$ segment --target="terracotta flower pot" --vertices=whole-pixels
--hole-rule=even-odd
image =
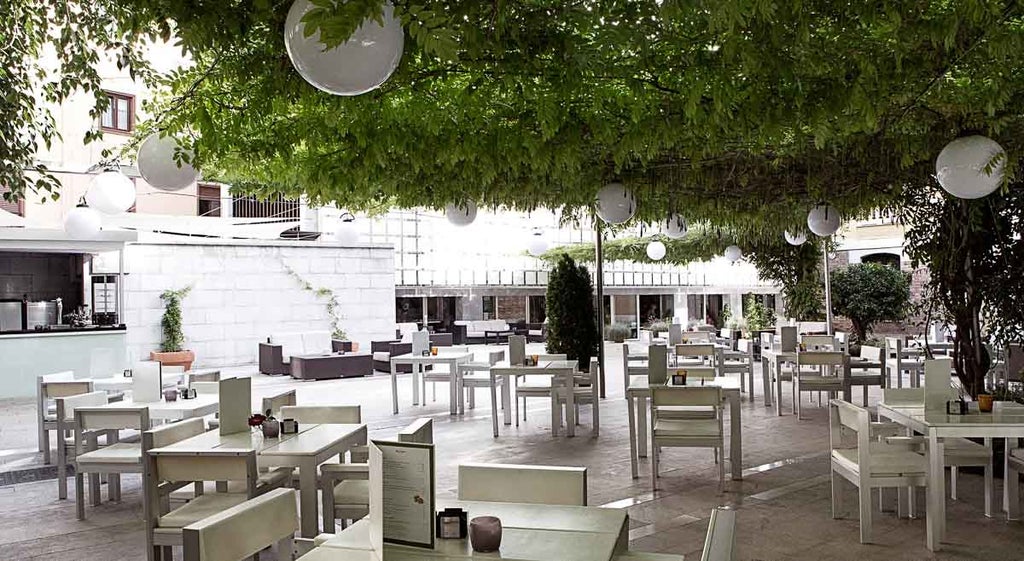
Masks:
[[[191,366],[195,359],[194,351],[188,350],[174,352],[161,352],[153,351],[150,355],[150,359],[158,362],[165,366],[183,366],[186,371],[190,370]]]
[[[979,412],[991,412],[993,408],[994,396],[990,394],[980,394],[977,396],[979,407]]]

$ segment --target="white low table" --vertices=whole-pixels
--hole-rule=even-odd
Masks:
[[[974,413],[966,415],[948,415],[943,412],[926,412],[923,406],[890,406],[879,402],[877,413],[926,437],[928,465],[927,546],[931,551],[938,551],[945,534],[945,483],[943,439],[956,437],[985,439],[987,445],[992,438],[1024,438],[1024,415],[1019,411],[996,413]],[[987,516],[991,516],[993,488],[993,480],[985,478],[985,510]]]
[[[482,502],[452,502],[439,503],[438,508],[460,507],[468,512],[468,518],[486,515],[496,516],[501,519],[503,530],[501,548],[497,553],[477,553],[473,551],[468,540],[437,540],[434,550],[385,544],[382,561],[405,561],[453,559],[498,559],[520,561],[607,561],[628,550],[628,518],[624,510],[586,507]],[[381,559],[369,544],[368,526],[357,522],[300,559],[314,561],[339,561]]]
[[[534,366],[510,365],[508,361],[502,361],[493,365],[490,370],[491,377],[503,376],[505,380],[502,396],[502,404],[504,411],[504,425],[512,425],[509,399],[509,389],[517,376],[545,376],[552,377],[552,387],[574,388],[572,378],[576,371],[577,361],[557,360],[555,361],[540,361]],[[567,436],[575,436],[575,391],[565,391]],[[597,382],[591,385],[594,411],[594,427],[595,435],[599,430],[599,390]],[[552,398],[552,435],[556,437],[562,421],[561,410]],[[493,382],[491,386],[492,410],[492,421],[494,436],[498,437],[496,390]],[[555,381],[561,377],[560,383]],[[515,423],[518,427],[518,417]]]
[[[413,396],[413,405],[421,404],[420,387],[420,379],[425,365],[447,364],[451,374],[450,393],[450,415],[457,415],[459,411],[459,405],[461,393],[461,375],[458,368],[459,363],[473,361],[473,354],[466,352],[444,352],[442,348],[437,355],[422,355],[406,354],[390,358],[390,368],[393,399],[393,413],[398,415],[399,407],[397,377],[397,366],[401,364],[412,365]],[[422,400],[424,406],[426,400]]]
[[[153,449],[149,454],[196,454],[220,448],[228,449],[255,450],[262,465],[279,467],[298,467],[300,482],[299,494],[300,504],[301,536],[309,538],[316,536],[319,530],[317,466],[333,457],[344,453],[354,446],[367,444],[367,429],[365,424],[300,424],[298,434],[283,434],[276,438],[268,438],[249,430],[222,436],[216,429],[175,443],[166,447]]]
[[[629,424],[631,473],[633,478],[638,478],[638,457],[647,457],[647,451],[650,386],[647,375],[635,375],[630,377],[630,385],[626,392]],[[742,429],[740,409],[741,394],[739,380],[731,378],[719,377],[705,382],[704,386],[721,388],[724,400],[729,403],[730,440],[729,450],[731,479],[742,480]],[[699,383],[690,385],[699,387]]]

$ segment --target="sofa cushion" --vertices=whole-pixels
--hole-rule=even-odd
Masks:
[[[271,335],[271,344],[282,346],[282,357],[286,363],[291,357],[304,354],[304,349],[302,335],[301,333],[279,333]]]
[[[301,334],[303,350],[303,354],[328,354],[332,352],[332,338],[330,332],[326,331],[310,331]]]
[[[543,334],[543,330],[541,329],[532,329],[528,330],[528,335],[533,336],[542,336]]]
[[[379,351],[372,354],[372,361],[390,362],[390,353],[386,351]]]

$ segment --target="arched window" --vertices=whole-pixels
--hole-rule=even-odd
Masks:
[[[896,269],[900,269],[900,259],[899,255],[891,253],[875,253],[867,255],[861,257],[861,263],[873,263],[885,265],[892,267]]]

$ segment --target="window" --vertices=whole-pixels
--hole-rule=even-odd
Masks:
[[[197,199],[198,205],[197,212],[198,216],[210,216],[217,217],[221,216],[221,210],[220,187],[216,185],[205,185],[198,185]]]
[[[493,296],[482,296],[482,303],[483,319],[485,320],[496,319],[496,298]]]
[[[122,133],[127,133],[132,131],[134,127],[134,96],[112,92],[106,92],[110,101],[108,106],[101,116],[101,130]]]

